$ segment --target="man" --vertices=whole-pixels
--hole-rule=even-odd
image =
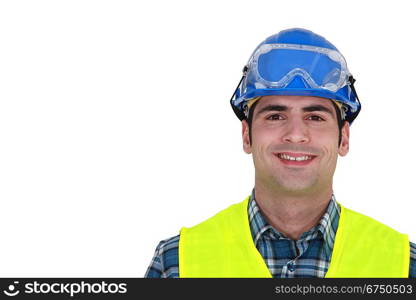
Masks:
[[[350,126],[359,113],[361,106],[353,85],[355,80],[349,72],[343,57],[334,46],[322,37],[310,31],[302,29],[288,29],[268,38],[255,49],[243,71],[243,76],[231,100],[232,108],[242,123],[243,150],[252,154],[255,170],[255,186],[250,196],[242,202],[231,206],[205,221],[191,228],[182,228],[180,235],[160,242],[145,276],[152,277],[416,277],[416,245],[410,242],[407,236],[375,220],[346,208],[336,201],[332,188],[332,184],[338,155],[345,156],[349,149]]]

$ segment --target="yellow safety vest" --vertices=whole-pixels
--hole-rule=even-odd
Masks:
[[[261,255],[258,251],[253,241],[248,220],[247,208],[249,196],[243,202],[232,205],[205,221],[190,228],[183,227],[180,232],[179,249],[179,277],[203,277],[252,278],[272,278],[271,274]],[[325,277],[361,277],[365,278],[396,277],[409,277],[410,249],[408,235],[400,233],[385,225],[371,218],[341,206],[341,212],[330,265]]]

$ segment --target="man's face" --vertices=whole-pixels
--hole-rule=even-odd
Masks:
[[[341,144],[338,146],[339,132],[335,108],[329,99],[307,96],[264,96],[259,101],[254,109],[251,129],[252,140],[250,145],[247,121],[243,120],[243,145],[245,153],[252,153],[256,174],[256,181],[271,188],[294,193],[308,193],[332,187],[332,180],[336,165],[338,154],[344,156],[348,153],[349,145],[349,125],[346,121],[341,132],[342,137]]]

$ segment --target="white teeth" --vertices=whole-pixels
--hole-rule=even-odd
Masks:
[[[312,157],[310,156],[293,157],[292,157],[286,154],[278,154],[279,157],[286,160],[297,161],[303,161],[312,159]]]

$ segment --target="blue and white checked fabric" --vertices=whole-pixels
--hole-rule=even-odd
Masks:
[[[255,200],[255,191],[253,189],[248,206],[249,223],[254,243],[262,256],[271,273],[274,278],[313,277],[318,277],[323,278],[328,270],[333,248],[336,230],[337,230],[340,213],[340,208],[333,195],[326,211],[318,224],[310,230],[306,232],[296,241],[289,239],[269,225],[259,209]],[[179,240],[179,235],[161,241],[157,247],[151,263],[147,270],[145,277],[150,278],[179,278],[179,272],[178,250]],[[416,244],[410,242],[410,268],[409,272],[410,276],[416,278]]]

